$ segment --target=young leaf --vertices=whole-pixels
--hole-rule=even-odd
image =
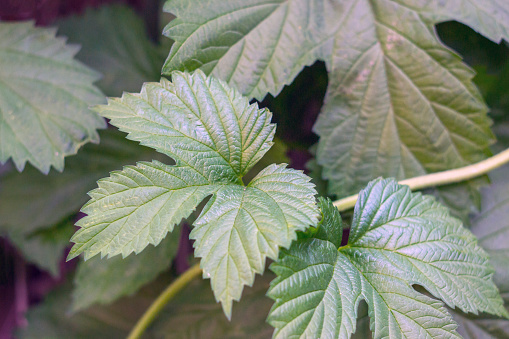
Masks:
[[[389,337],[441,337],[458,338],[455,324],[443,305],[438,301],[417,292],[412,288],[413,284],[421,285],[436,297],[441,299],[450,307],[456,307],[466,312],[486,312],[498,315],[509,316],[491,278],[493,271],[488,262],[488,255],[476,244],[476,238],[431,197],[411,192],[408,187],[398,185],[396,181],[379,179],[370,183],[360,194],[355,210],[348,245],[340,247],[342,225],[339,214],[330,201],[321,200],[320,204],[324,218],[313,238],[302,238],[288,250],[282,251],[280,258],[270,267],[278,276],[272,284],[268,295],[276,301],[269,315],[269,322],[276,328],[274,336],[280,338],[303,336],[326,338],[348,338],[355,332],[358,304],[363,299],[368,303],[371,329],[375,338]]]
[[[55,38],[55,29],[37,28],[30,21],[21,23],[0,23],[0,163],[5,163],[10,157],[20,172],[28,161],[43,173],[48,173],[51,166],[61,172],[64,167],[64,157],[75,153],[84,144],[90,141],[97,143],[99,139],[96,129],[105,127],[105,121],[94,112],[88,109],[89,105],[103,102],[104,98],[101,93],[92,83],[99,78],[98,74],[73,59],[78,50],[75,46],[65,45],[65,39]]]
[[[116,300],[121,297],[132,294],[139,290],[142,286],[152,281],[160,274],[164,271],[169,269],[170,265],[176,254],[179,242],[180,232],[175,232],[163,240],[160,245],[156,247],[150,246],[140,254],[126,258],[116,257],[105,260],[101,260],[97,257],[79,264],[74,280],[75,284],[72,294],[73,298],[72,307],[73,312],[79,311],[88,307],[94,304],[108,304]],[[101,285],[101,289],[96,287]]]
[[[75,244],[70,253],[69,259],[85,252],[85,260],[97,254],[113,256],[121,253],[124,257],[132,252],[139,253],[149,244],[157,245],[175,225],[188,216],[205,197],[212,195],[197,221],[191,235],[195,242],[197,256],[202,257],[203,276],[210,279],[217,300],[222,302],[226,315],[230,317],[232,300],[239,300],[244,285],[253,283],[255,273],[263,273],[266,257],[277,259],[279,246],[288,247],[297,232],[317,223],[318,213],[314,198],[316,192],[308,177],[301,172],[286,168],[286,165],[273,165],[266,168],[246,187],[241,179],[268,150],[272,144],[275,126],[270,123],[271,113],[265,109],[260,109],[223,82],[205,76],[200,70],[192,75],[178,72],[172,75],[172,82],[163,79],[160,83],[146,83],[140,94],[125,94],[119,99],[111,99],[108,106],[100,106],[97,110],[123,131],[128,132],[128,138],[155,149],[173,158],[177,165],[170,166],[159,162],[146,163],[125,167],[123,171],[113,172],[110,177],[99,181],[99,188],[90,192],[91,199],[81,210],[88,215],[76,224],[81,227],[71,239]]]
[[[506,16],[509,6],[506,2],[494,0],[444,1],[308,1],[304,0],[280,1],[252,0],[233,3],[215,0],[205,2],[177,0],[168,0],[164,9],[178,16],[165,29],[164,34],[175,40],[162,72],[199,69],[225,80],[247,96],[262,99],[268,92],[276,96],[285,85],[291,82],[303,67],[319,60],[325,61],[329,74],[329,85],[323,109],[314,130],[320,137],[317,155],[318,163],[324,166],[323,177],[330,180],[329,192],[342,196],[357,193],[372,177],[381,176],[403,178],[462,166],[482,159],[489,153],[488,146],[493,139],[486,114],[487,108],[471,80],[474,73],[438,40],[432,24],[447,20],[459,20],[471,25],[492,39],[509,38]]]

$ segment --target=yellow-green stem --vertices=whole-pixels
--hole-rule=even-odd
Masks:
[[[142,334],[169,301],[190,282],[201,274],[202,271],[198,263],[190,268],[181,275],[167,287],[151,305],[144,314],[138,321],[135,326],[131,331],[127,338],[130,339],[136,339],[140,338]]]
[[[485,174],[509,162],[509,149],[506,149],[498,154],[478,163],[460,168],[416,177],[400,181],[399,184],[408,185],[413,190],[417,190],[429,187],[455,183],[475,178]],[[335,201],[333,204],[341,211],[345,211],[354,207],[358,197],[358,194]]]

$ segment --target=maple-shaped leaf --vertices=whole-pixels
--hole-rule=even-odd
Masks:
[[[450,216],[447,209],[435,201],[433,197],[411,192],[407,186],[398,185],[393,179],[379,179],[369,183],[360,193],[355,209],[347,246],[341,246],[343,225],[339,213],[330,200],[321,199],[320,204],[324,218],[316,230],[307,233],[291,246],[290,250],[283,250],[278,261],[270,267],[278,276],[272,283],[268,295],[276,301],[269,315],[269,321],[275,328],[274,338],[304,337],[319,338],[348,338],[355,332],[359,302],[364,299],[368,304],[371,330],[375,338],[415,338],[428,337],[459,338],[454,321],[442,303],[416,291],[411,285],[420,285],[450,307],[459,309],[465,312],[486,312],[497,315],[509,316],[497,289],[492,280],[493,268],[489,265],[487,253],[478,245],[475,236],[462,226],[460,221]]]
[[[167,165],[157,161],[139,163],[135,166],[129,166],[98,182],[99,187],[89,193],[92,198],[81,210],[88,215],[76,224],[81,227],[71,239],[75,243],[68,258],[84,253],[87,260],[99,253],[103,256],[128,255],[132,252],[139,253],[149,244],[157,245],[182,219],[188,217],[201,201],[212,195],[195,224],[190,236],[195,240],[196,255],[202,258],[203,277],[210,278],[216,299],[222,302],[225,313],[230,318],[232,300],[239,300],[244,285],[253,283],[255,274],[263,272],[266,258],[278,258],[279,246],[289,247],[297,232],[316,224],[319,214],[314,197],[316,191],[305,174],[282,165],[270,165],[260,172],[246,187],[241,179],[271,147],[276,125],[270,124],[271,112],[251,103],[236,90],[230,88],[223,82],[198,72],[191,74],[177,72],[172,74],[172,82],[162,78],[161,83],[146,83],[140,94],[125,93],[120,99],[111,99],[107,105],[97,107],[97,111],[121,130],[129,133],[127,137],[173,158],[177,164]]]
[[[64,167],[64,157],[76,153],[81,146],[90,141],[98,143],[99,138],[96,129],[105,127],[105,121],[96,113],[89,109],[90,105],[102,103],[105,97],[92,83],[99,78],[98,74],[72,58],[78,51],[78,46],[66,45],[64,39],[55,37],[55,29],[34,27],[32,22],[11,23],[3,22],[0,26],[0,164],[11,158],[19,171],[23,170],[27,161],[46,175],[52,166],[61,172]]]
[[[261,100],[268,92],[276,96],[286,84],[290,84],[304,66],[323,59],[329,73],[329,82],[324,105],[314,129],[320,137],[317,153],[317,163],[323,166],[322,176],[330,181],[329,192],[341,196],[357,193],[370,180],[377,176],[405,178],[462,166],[485,158],[493,139],[486,107],[477,89],[472,83],[473,71],[461,62],[460,58],[440,42],[434,29],[434,23],[450,20],[464,22],[494,40],[509,39],[509,2],[500,0],[419,1],[415,0],[366,0],[328,1],[288,0],[209,1],[168,0],[164,7],[166,11],[175,14],[177,18],[169,23],[163,33],[175,41],[162,72],[200,69],[226,81],[247,96]]]

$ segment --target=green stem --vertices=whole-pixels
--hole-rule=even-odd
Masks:
[[[126,339],[139,339],[143,333],[168,302],[190,282],[201,274],[202,271],[198,263],[190,268],[170,284],[151,305],[138,321]]]
[[[450,184],[472,179],[485,174],[509,162],[509,149],[506,149],[498,154],[478,163],[460,168],[416,177],[400,181],[400,184],[409,186],[411,190],[417,190],[434,186]],[[341,211],[345,211],[354,207],[358,197],[358,194],[335,201],[333,204]]]

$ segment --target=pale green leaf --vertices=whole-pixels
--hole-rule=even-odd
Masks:
[[[146,33],[146,28],[141,17],[130,8],[124,5],[114,4],[110,5],[104,5],[97,9],[88,8],[83,15],[68,17],[58,22],[59,33],[67,36],[70,42],[79,44],[83,46],[76,56],[76,58],[103,74],[102,78],[97,82],[97,86],[108,96],[119,96],[124,91],[138,91],[144,82],[159,80],[161,67],[169,49],[151,42]]]
[[[75,153],[84,144],[90,141],[97,143],[99,139],[96,129],[105,127],[105,121],[88,107],[92,104],[103,103],[104,97],[92,83],[99,78],[98,74],[72,58],[79,49],[74,46],[65,44],[65,39],[55,37],[55,29],[36,28],[31,21],[21,23],[0,23],[0,163],[5,163],[10,157],[20,172],[28,161],[43,173],[48,173],[51,166],[60,171],[64,169],[64,157]]]
[[[258,174],[247,187],[236,185],[229,185],[222,188],[211,198],[200,216],[195,222],[190,237],[195,240],[195,255],[202,258],[203,276],[211,279],[211,284],[217,299],[226,301],[223,305],[227,316],[231,316],[231,300],[239,301],[244,285],[252,285],[255,273],[263,273],[266,257],[277,258],[279,246],[287,248],[296,237],[296,231],[301,231],[316,223],[316,216],[313,186],[302,172],[285,168],[286,165],[271,165]]]
[[[151,163],[141,162],[136,166],[126,166],[123,171],[112,172],[110,177],[98,181],[98,188],[93,190],[89,193],[92,199],[80,210],[87,215],[75,224],[81,228],[70,240],[75,243],[69,255],[69,259],[75,257],[84,252],[86,260],[100,253],[102,258],[107,255],[111,257],[120,254],[124,257],[133,252],[139,253],[149,244],[158,245],[161,241],[183,218],[187,218],[200,202],[207,196],[218,190],[220,186],[211,184],[202,176],[190,167],[169,166],[156,161]]]
[[[180,232],[175,232],[163,240],[157,247],[150,246],[141,253],[137,255],[132,255],[126,258],[122,258],[118,256],[105,260],[101,260],[97,257],[79,264],[75,277],[74,282],[72,310],[75,312],[86,308],[94,304],[108,304],[116,300],[120,297],[131,295],[137,291],[144,285],[152,281],[160,274],[169,268],[177,252],[180,236]]]
[[[210,279],[217,300],[222,302],[226,314],[230,318],[232,300],[239,300],[244,285],[253,284],[255,273],[263,273],[266,257],[277,259],[280,246],[288,247],[297,232],[317,223],[318,212],[314,199],[316,192],[308,177],[301,172],[286,168],[286,165],[272,165],[263,170],[245,187],[241,179],[271,147],[275,126],[270,123],[271,113],[252,104],[236,90],[230,88],[223,82],[204,75],[200,70],[192,74],[176,72],[172,76],[172,82],[164,79],[159,83],[146,83],[139,95],[126,93],[119,99],[111,99],[108,106],[100,106],[97,110],[123,131],[127,132],[129,138],[151,147],[173,158],[177,165],[166,165],[160,162],[138,163],[99,181],[99,188],[90,192],[91,199],[81,210],[88,215],[77,223],[82,228],[71,238],[75,244],[70,253],[70,259],[84,252],[87,259],[97,254],[112,256],[120,254],[125,257],[132,252],[139,253],[149,244],[157,245],[183,218],[187,218],[200,202],[212,195],[197,221],[191,235],[195,242],[197,256],[203,258],[201,265],[206,278]]]
[[[461,60],[438,40],[433,25],[443,20],[459,20],[471,25],[494,40],[507,35],[507,5],[500,0],[480,1],[443,1],[391,0],[362,1],[252,0],[233,3],[217,0],[200,1],[168,0],[164,9],[178,16],[166,28],[164,33],[175,41],[162,72],[200,69],[224,80],[248,96],[261,99],[268,93],[276,95],[293,80],[303,67],[319,60],[324,60],[330,77],[324,106],[314,129],[320,138],[317,156],[318,163],[323,166],[322,176],[330,182],[329,193],[344,196],[358,192],[368,181],[377,176],[404,178],[462,166],[485,158],[493,138],[485,104],[471,80],[473,73]]]
[[[356,331],[357,309],[360,301],[365,299],[369,308],[370,325],[374,338],[412,338],[431,337],[457,338],[456,325],[442,303],[414,290],[411,285],[421,285],[434,296],[444,301],[448,306],[468,312],[484,312],[507,316],[497,289],[491,279],[493,271],[488,262],[488,255],[477,244],[475,236],[463,227],[460,221],[449,216],[448,211],[431,197],[411,192],[408,187],[399,185],[393,180],[378,180],[371,182],[360,194],[355,210],[347,246],[338,246],[341,240],[341,218],[330,201],[321,200],[322,214],[326,216],[312,237],[303,237],[288,250],[283,250],[279,259],[270,267],[278,276],[272,284],[268,295],[276,301],[269,316],[269,322],[276,328],[274,336],[280,338],[299,336],[326,338],[348,338]]]

